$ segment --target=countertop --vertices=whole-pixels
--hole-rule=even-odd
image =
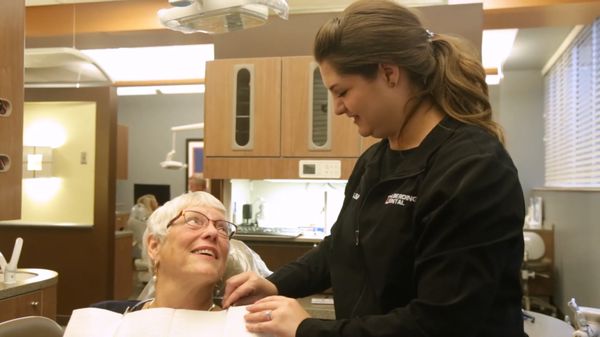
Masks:
[[[297,243],[308,243],[317,244],[321,242],[324,237],[324,234],[314,234],[311,232],[306,232],[296,237],[287,236],[258,234],[240,234],[236,233],[233,238],[243,241],[251,241],[274,242]]]
[[[115,231],[115,237],[118,238],[130,236],[134,235],[133,234],[133,232],[129,230],[118,230],[120,231]]]
[[[12,284],[5,284],[3,281],[4,277],[3,273],[0,273],[0,294],[0,300],[3,299],[27,293],[45,288],[57,284],[58,280],[58,273],[52,270],[31,268],[25,268],[19,269],[16,272],[27,273],[37,274],[36,275],[23,281],[17,281]]]
[[[315,295],[307,297],[298,299],[299,302],[306,311],[314,318],[330,320],[335,320],[335,311],[332,296],[328,295]]]

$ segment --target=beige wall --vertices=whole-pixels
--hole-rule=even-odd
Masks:
[[[96,102],[37,102],[24,104],[24,140],[25,146],[31,138],[36,138],[37,145],[54,144],[64,130],[64,143],[56,146],[53,150],[52,178],[43,178],[25,179],[23,183],[22,206],[22,221],[31,222],[48,222],[93,224],[94,194],[95,143],[96,115]],[[35,128],[40,123],[51,123],[45,125],[55,125],[57,131],[48,126],[40,131]],[[87,163],[81,165],[80,160],[82,151],[86,153]]]

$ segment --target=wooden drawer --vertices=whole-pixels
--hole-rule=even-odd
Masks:
[[[7,298],[0,300],[0,322],[20,317],[35,315],[38,316],[44,316],[56,321],[56,284],[42,289]]]
[[[34,292],[25,294],[2,300],[0,300],[0,321],[3,321],[19,317],[36,315],[35,316],[42,315],[42,291],[36,291]]]

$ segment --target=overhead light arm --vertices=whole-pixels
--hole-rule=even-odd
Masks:
[[[180,131],[195,130],[200,130],[204,129],[204,123],[197,123],[195,124],[190,124],[171,127],[172,137],[172,144],[171,151],[167,153],[165,160],[160,163],[160,167],[168,169],[182,169],[188,166],[184,163],[173,160],[173,158],[176,152],[175,148],[176,140],[176,132]]]
[[[204,128],[204,123],[197,123],[195,124],[190,124],[178,126],[171,127],[171,131],[176,132],[176,131],[195,130],[203,130]]]

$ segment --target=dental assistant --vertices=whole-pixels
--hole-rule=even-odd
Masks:
[[[492,118],[484,69],[462,40],[428,31],[412,11],[392,1],[380,0],[359,0],[350,5],[340,16],[330,20],[321,27],[315,38],[314,56],[319,65],[324,83],[333,95],[336,115],[352,118],[362,136],[371,136],[382,139],[361,155],[348,181],[340,214],[329,235],[314,249],[296,261],[284,266],[266,279],[249,272],[228,279],[224,304],[255,302],[246,316],[249,331],[270,333],[280,337],[303,336],[518,337],[524,337],[521,304],[520,268],[523,256],[524,200],[516,169],[504,146],[501,128]],[[295,299],[321,292],[331,287],[334,295],[336,320],[328,321],[311,318]]]

